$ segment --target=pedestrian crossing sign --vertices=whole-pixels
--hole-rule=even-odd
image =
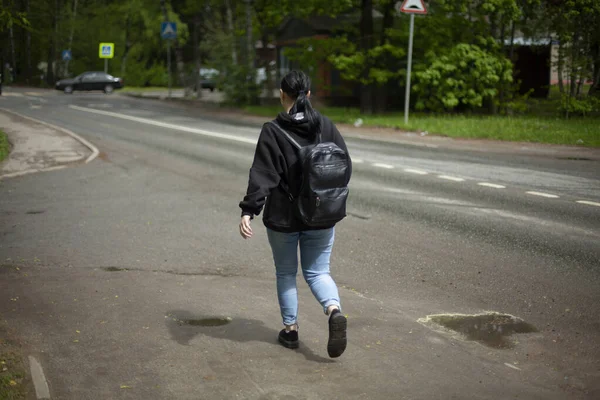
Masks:
[[[161,23],[161,38],[164,39],[175,39],[177,36],[177,26],[175,22],[165,22]]]
[[[100,43],[99,48],[99,58],[112,59],[114,56],[114,43]]]

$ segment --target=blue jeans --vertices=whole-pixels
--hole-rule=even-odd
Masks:
[[[297,323],[298,305],[296,279],[298,264],[298,244],[300,248],[301,263],[303,275],[313,294],[326,312],[329,306],[336,305],[341,309],[337,286],[330,275],[330,259],[335,233],[334,227],[329,229],[305,231],[292,233],[283,233],[267,229],[267,233],[273,254],[276,271],[278,300],[284,325],[292,325]]]

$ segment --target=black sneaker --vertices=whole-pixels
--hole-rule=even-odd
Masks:
[[[287,332],[284,328],[283,330],[281,330],[278,337],[278,341],[286,348],[295,349],[299,347],[298,331],[291,331]]]
[[[332,310],[329,320],[329,338],[327,348],[328,353],[331,358],[335,358],[341,356],[346,349],[347,341],[346,333],[347,325],[347,318],[341,313],[339,309]]]

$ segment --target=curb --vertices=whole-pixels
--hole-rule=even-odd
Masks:
[[[57,130],[66,134],[78,141],[89,149],[93,153],[83,162],[86,164],[94,160],[99,154],[98,148],[88,141],[75,133],[64,128],[30,117],[21,114],[4,108],[0,108],[0,111],[8,113],[30,121],[39,124],[46,126],[52,129]],[[0,175],[0,179],[16,177],[33,173],[59,170],[67,167],[67,165],[60,165],[42,169],[34,169],[22,171],[4,175]]]

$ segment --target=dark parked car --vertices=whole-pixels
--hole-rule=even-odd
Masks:
[[[216,79],[218,78],[219,72],[218,70],[210,68],[200,68],[199,73],[200,80],[200,84],[202,89],[209,89],[211,92],[215,90],[216,86]],[[197,84],[194,84],[194,91],[197,91]]]
[[[119,89],[124,86],[122,78],[117,78],[103,72],[85,72],[72,79],[65,79],[61,80],[56,83],[56,89],[64,91],[67,94],[71,94],[74,90],[84,91],[101,90],[108,94],[112,93],[114,89]]]

